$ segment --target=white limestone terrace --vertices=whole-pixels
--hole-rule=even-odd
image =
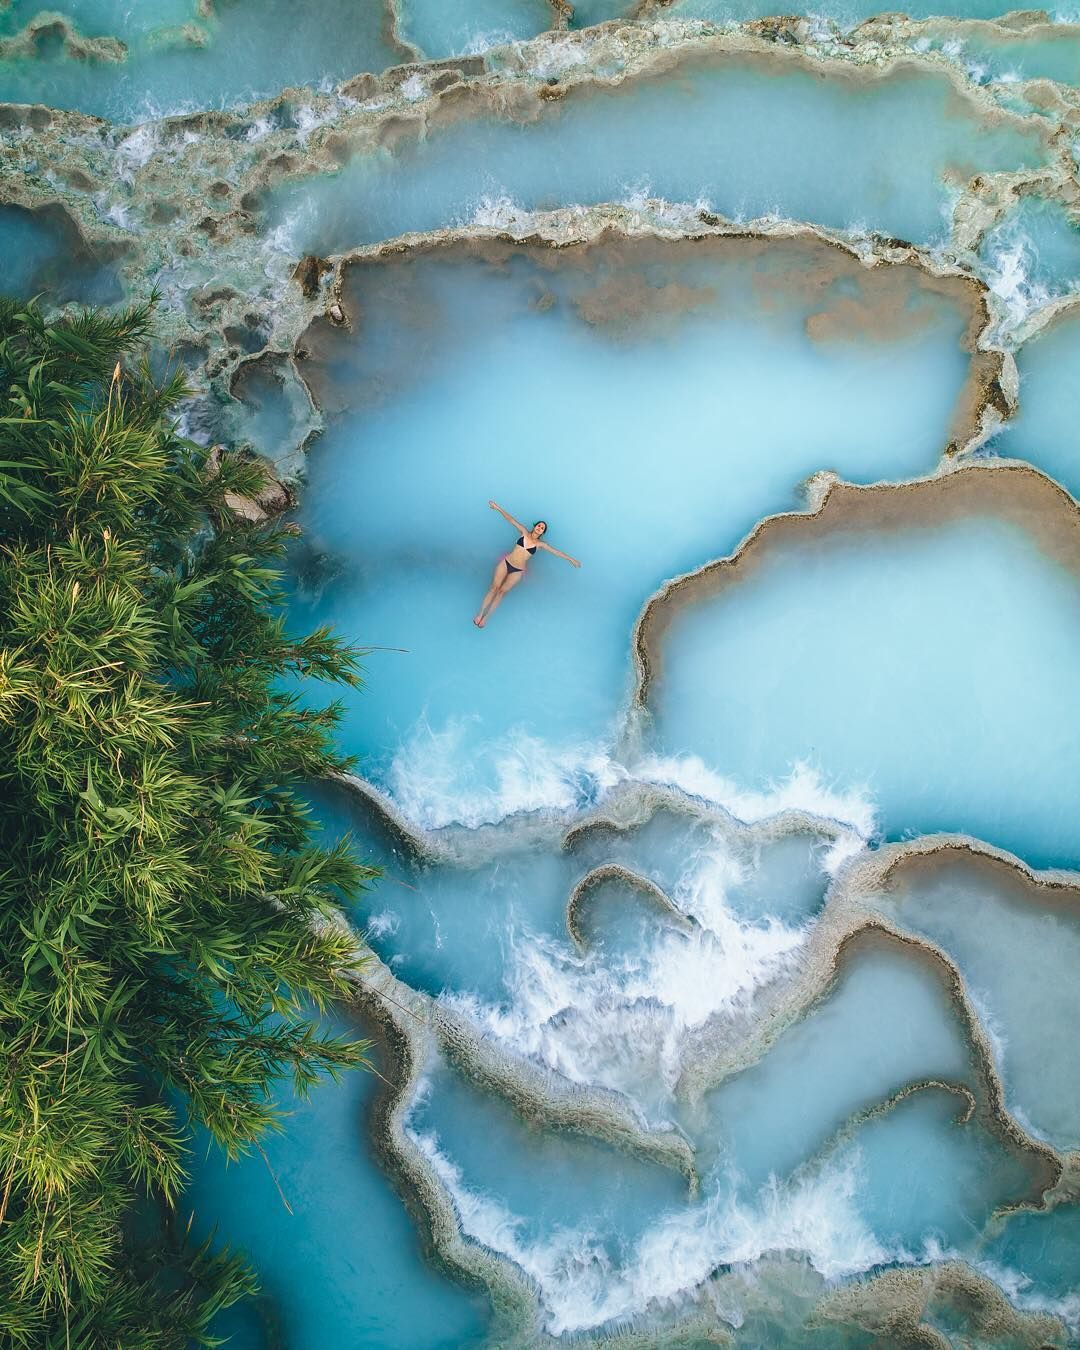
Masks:
[[[259,312],[276,348],[286,345],[296,304],[286,283],[299,252],[341,252],[366,241],[486,219],[523,230],[536,206],[661,202],[743,220],[783,216],[862,234],[870,230],[969,251],[1023,188],[1056,198],[1072,210],[1076,191],[1067,109],[1056,118],[1006,111],[986,88],[975,87],[942,53],[912,54],[906,42],[821,46],[808,28],[718,30],[661,21],[595,32],[555,34],[466,61],[399,67],[382,77],[362,76],[332,91],[290,90],[243,110],[203,112],[122,129],[83,115],[12,106],[5,115],[2,198],[21,207],[63,206],[91,247],[126,250],[121,272],[134,290],[157,281],[177,340],[206,336],[207,297],[231,284]],[[723,130],[734,108],[780,149],[790,132],[801,151],[779,153],[772,180],[756,176],[764,156],[746,156]],[[559,177],[544,183],[544,147],[553,136],[579,138]],[[889,180],[872,182],[883,134],[890,142]],[[676,158],[664,151],[671,133],[698,130]],[[456,155],[457,178],[442,173],[443,151]],[[827,156],[842,156],[848,173],[827,173]],[[365,192],[376,192],[381,214],[364,207]]]
[[[513,1142],[518,1128],[490,1096],[483,1110],[474,1090],[463,1087],[466,1080],[517,1104],[518,1113],[547,1129],[557,1125],[604,1139],[616,1140],[605,1121],[604,1099],[583,1083],[569,1099],[562,1075],[547,1075],[556,1096],[544,1103],[545,1088],[519,1047],[496,1055],[490,1027],[484,1040],[474,1035],[459,1039],[463,1025],[453,1011],[418,996],[383,968],[365,975],[361,992],[365,1004],[394,1026],[409,1048],[402,1059],[412,1066],[397,1095],[386,1100],[387,1112],[376,1132],[408,1190],[418,1194],[422,1211],[428,1215],[434,1242],[452,1267],[464,1263],[500,1288],[513,1267],[526,1268],[539,1297],[539,1306],[528,1316],[519,1300],[508,1310],[505,1291],[495,1300],[507,1313],[504,1335],[533,1341],[537,1336],[577,1325],[579,1331],[638,1309],[657,1344],[686,1333],[728,1277],[722,1273],[734,1242],[758,1242],[762,1247],[741,1250],[738,1260],[752,1260],[772,1243],[802,1245],[811,1235],[789,1227],[800,1206],[811,1203],[813,1170],[801,1169],[787,1199],[793,1207],[787,1231],[770,1227],[780,1215],[754,1214],[754,1166],[777,1171],[776,1142],[785,1140],[793,1162],[819,1150],[833,1205],[839,1203],[844,1186],[837,1171],[851,1141],[858,1138],[860,1157],[878,1148],[875,1121],[883,1122],[882,1148],[893,1147],[886,1140],[898,1130],[908,1132],[907,1146],[940,1151],[935,1165],[922,1181],[911,1180],[920,1204],[927,1203],[926,1183],[938,1189],[938,1202],[968,1172],[991,1189],[979,1203],[970,1190],[967,1205],[1001,1206],[1012,1186],[1010,1205],[1042,1208],[1066,1199],[1073,1183],[1066,1179],[1076,1162],[1056,1160],[1052,1151],[1007,1113],[996,1061],[996,1033],[1009,1034],[1009,1024],[995,1024],[995,1041],[988,1040],[958,971],[946,951],[922,938],[894,929],[884,914],[884,896],[898,888],[892,878],[904,878],[904,893],[911,888],[906,880],[957,857],[1017,876],[1016,887],[1035,887],[1030,899],[1019,900],[1021,916],[1029,906],[1032,922],[1037,920],[1040,886],[1051,904],[1075,912],[1075,878],[1063,873],[1029,879],[1016,860],[956,838],[938,837],[890,847],[874,857],[841,867],[814,925],[805,959],[760,991],[754,1018],[756,1038],[736,1037],[724,1058],[700,1054],[704,1044],[699,1037],[693,1062],[722,1087],[704,1120],[692,1112],[685,1125],[705,1172],[701,1201],[691,1197],[689,1211],[662,1187],[654,1196],[661,1209],[649,1218],[642,1209],[646,1197],[637,1190],[616,1203],[633,1205],[632,1212],[612,1214],[608,1204],[608,1220],[624,1227],[645,1224],[630,1265],[623,1271],[605,1267],[602,1298],[589,1267],[594,1258],[583,1247],[571,1267],[563,1266],[557,1253],[566,1242],[492,1207],[491,1197],[532,1175],[525,1160],[509,1161],[524,1141]],[[571,1171],[586,1164],[593,1171],[577,1176],[575,1205],[595,1241],[602,1189],[590,1198],[590,1187],[604,1187],[610,1157],[590,1153],[590,1146],[567,1142],[556,1145],[561,1162],[550,1154],[550,1166]],[[872,1245],[861,1255],[841,1245],[854,1234],[832,1231],[823,1213],[817,1241],[825,1246],[811,1247],[813,1264],[827,1279],[814,1275],[812,1305],[830,1306],[826,1284],[842,1267],[830,1267],[831,1261],[873,1264],[891,1259],[867,1232],[862,1238]],[[930,1268],[965,1282],[977,1295],[973,1305],[1008,1321],[1021,1344],[1061,1344],[1061,1329],[1046,1317],[1026,1325],[969,1269],[936,1265],[931,1259]],[[784,1102],[800,1063],[805,1074],[829,1076],[833,1091],[809,1112],[800,1113],[803,1129],[816,1134],[817,1145],[792,1139]],[[717,1144],[709,1142],[718,1124],[724,1148],[738,1148],[740,1187],[718,1206],[714,1189],[719,1183],[707,1160]],[[975,1161],[950,1152],[962,1140],[947,1131],[932,1144],[915,1142],[934,1119],[946,1122],[957,1113],[979,1139]],[[647,821],[652,810],[699,813],[702,808],[689,800],[653,792],[652,799],[625,800],[619,810],[625,821]],[[810,822],[793,816],[750,830],[763,841],[797,840]],[[887,1282],[880,1291],[879,1313],[902,1310],[911,1281],[894,1287]],[[659,1267],[650,1264],[649,1243],[675,1243],[675,1257],[662,1279]],[[516,1183],[480,1179],[497,1157],[520,1177]],[[418,857],[444,846],[438,836],[416,837],[409,844]],[[924,1279],[926,1258],[913,1260],[911,1251],[899,1261],[913,1279]],[[883,1187],[880,1203],[892,1214],[896,1193],[883,1175],[868,1184]],[[745,829],[714,813],[711,819],[732,842]],[[957,1014],[969,1048],[954,1040],[947,1023]],[[1071,1053],[1063,1041],[1056,1050],[1055,1072],[1066,1070],[1061,1055]],[[483,1133],[475,1134],[477,1111],[492,1113]],[[944,1019],[932,1010],[936,999],[955,1006]],[[585,819],[576,829],[591,835],[603,821]],[[364,833],[365,827],[345,804],[345,816]],[[438,1048],[440,1041],[451,1054],[452,1071]],[[964,1241],[958,1231],[952,1251],[958,1257]],[[451,1096],[433,1117],[430,1113],[446,1092]],[[749,1315],[754,1303],[744,1289],[742,1301]],[[462,1247],[459,1224],[474,1241]],[[929,999],[925,1012],[918,1012],[919,999]],[[559,1211],[565,1224],[572,1222],[566,1209]],[[423,889],[423,874],[413,874],[414,881]],[[746,1224],[760,1225],[754,1238]],[[627,823],[618,828],[634,830],[642,826]],[[689,1217],[703,1204],[699,1220]],[[739,1206],[746,1206],[744,1215],[736,1221]],[[719,1260],[721,1272],[708,1274]],[[625,1030],[637,1039],[639,1028]],[[770,1092],[780,1095],[768,1106]],[[1043,1190],[1058,1185],[1042,1200]],[[658,1223],[654,1237],[645,1236]],[[915,1114],[907,1116],[909,1101]]]

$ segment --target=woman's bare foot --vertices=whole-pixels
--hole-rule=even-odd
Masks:
[[[479,628],[483,628],[485,626],[485,622],[484,618],[478,615],[474,617],[473,621],[474,625]]]

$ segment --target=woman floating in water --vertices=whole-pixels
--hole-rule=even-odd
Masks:
[[[484,628],[487,619],[523,575],[531,556],[540,548],[566,560],[576,567],[581,567],[579,561],[542,541],[542,536],[546,533],[547,523],[540,519],[529,530],[494,501],[489,501],[489,507],[499,512],[520,534],[514,548],[496,564],[491,585],[473,622],[479,628]]]

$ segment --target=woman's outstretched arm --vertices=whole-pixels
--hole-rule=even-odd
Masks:
[[[576,567],[581,567],[580,561],[576,559],[556,548],[539,540],[537,546],[567,561]]]
[[[493,500],[489,500],[488,504],[490,508],[496,511],[503,516],[506,520],[523,534],[526,532],[526,528],[521,522],[517,520]]]

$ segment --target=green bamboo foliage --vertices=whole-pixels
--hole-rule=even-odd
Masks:
[[[287,633],[277,610],[282,531],[233,519],[224,493],[251,493],[259,480],[253,465],[226,458],[216,471],[169,419],[184,387],[178,378],[157,384],[135,359],[150,329],[150,307],[49,321],[34,307],[0,300],[0,1116],[0,1344],[168,1347],[206,1339],[213,1313],[252,1287],[251,1277],[235,1258],[192,1247],[168,1225],[136,1223],[138,1214],[169,1212],[183,1188],[192,1124],[203,1126],[230,1157],[242,1154],[278,1123],[269,1096],[275,1079],[288,1074],[300,1091],[363,1061],[365,1046],[324,1035],[306,1012],[347,994],[357,951],[337,907],[372,875],[342,848],[319,845],[297,789],[303,781],[346,766],[331,745],[338,709],[301,706],[282,677],[304,674],[355,687],[359,656],[323,629],[298,640]]]

